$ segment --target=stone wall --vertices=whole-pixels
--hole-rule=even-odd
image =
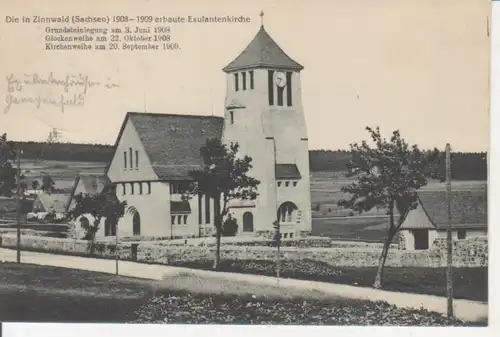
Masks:
[[[162,245],[155,242],[123,242],[119,244],[118,251],[121,259],[131,259],[139,261],[167,264],[173,264],[181,262],[213,259],[214,246],[176,245]],[[282,258],[286,260],[297,260],[308,259],[320,261],[339,267],[374,267],[378,265],[381,249],[377,247],[355,247],[315,248],[281,247]],[[409,251],[394,249],[390,249],[386,262],[386,266],[395,267],[446,267],[446,247],[445,240],[437,240],[431,249],[426,251]],[[488,266],[488,241],[486,237],[476,237],[468,239],[454,241],[454,249],[453,264],[457,267],[473,267]],[[61,253],[81,255],[88,255],[90,247],[89,242],[81,240],[63,239],[40,237],[23,236],[21,242],[23,249],[54,253]],[[274,260],[276,255],[276,249],[272,247],[254,246],[222,245],[221,250],[221,258],[239,260]],[[113,241],[106,242],[96,242],[94,254],[103,257],[113,257],[115,253],[115,246]],[[2,247],[16,248],[16,236],[9,234],[3,234],[0,243]]]

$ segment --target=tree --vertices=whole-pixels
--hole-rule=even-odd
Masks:
[[[402,223],[403,217],[409,210],[417,207],[417,190],[427,184],[427,178],[443,180],[443,175],[441,162],[442,154],[436,149],[429,151],[421,151],[417,145],[409,146],[401,136],[399,131],[394,131],[389,141],[383,138],[378,127],[374,129],[366,127],[374,144],[372,148],[365,140],[360,144],[355,143],[351,144],[352,159],[347,166],[346,177],[357,177],[354,182],[341,188],[343,192],[348,194],[349,198],[340,200],[338,204],[343,207],[349,208],[359,213],[368,211],[374,208],[384,208],[389,218],[389,226],[380,257],[377,273],[373,284],[374,288],[381,288],[382,284],[384,267],[390,245]],[[399,220],[395,222],[395,211],[400,214]]]
[[[35,179],[34,181],[33,179],[31,186],[32,184],[32,189],[35,190],[39,190],[37,189],[41,186],[40,185],[39,181]]]
[[[214,200],[214,225],[216,233],[216,250],[213,269],[218,269],[220,260],[220,243],[222,231],[222,225],[224,217],[228,214],[228,205],[229,201],[235,199],[244,200],[249,199],[251,200],[257,198],[257,188],[260,183],[257,179],[248,176],[247,174],[252,167],[252,158],[248,156],[238,157],[239,146],[236,142],[230,145],[222,144],[220,140],[216,139],[207,139],[205,145],[201,147],[200,152],[203,159],[203,169],[189,172],[194,182],[189,190],[192,195],[204,195]]]
[[[26,178],[24,174],[21,174],[20,177],[20,192],[24,197],[24,194],[27,190],[28,189],[28,185],[26,181]]]
[[[91,241],[90,250],[90,255],[94,254],[94,247],[95,237],[103,217],[112,227],[117,228],[118,222],[124,215],[127,203],[124,201],[121,203],[111,189],[107,188],[100,193],[95,195],[85,194],[80,193],[74,197],[75,205],[73,209],[68,212],[68,219],[74,221],[81,216],[88,214],[92,216],[93,222],[85,221],[80,222],[85,233],[85,240]]]
[[[54,191],[55,183],[52,178],[48,175],[45,175],[42,179],[42,184],[41,189],[49,194]]]
[[[15,159],[15,153],[13,145],[11,142],[8,142],[6,132],[0,138],[0,195],[10,197],[13,195],[13,191],[17,188],[16,173],[17,175],[17,168],[13,166],[13,162]]]

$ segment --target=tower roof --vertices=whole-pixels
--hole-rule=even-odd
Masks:
[[[302,71],[304,67],[289,57],[270,36],[261,24],[260,29],[254,38],[238,57],[224,68],[223,71],[228,72],[243,69],[263,67],[267,67]]]

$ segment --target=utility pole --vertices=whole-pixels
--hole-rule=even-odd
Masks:
[[[446,188],[448,221],[447,232],[447,314],[448,318],[453,318],[453,284],[452,261],[452,255],[453,251],[452,242],[452,226],[451,205],[452,201],[451,188],[451,148],[449,142],[446,145]]]
[[[116,271],[116,275],[120,274],[119,273],[118,266],[119,257],[118,246],[118,236],[117,223],[114,224],[115,236],[115,257]]]
[[[17,263],[21,263],[21,250],[20,246],[21,236],[21,212],[22,204],[21,206],[22,198],[21,200],[20,168],[20,149],[18,146],[16,152],[17,170],[16,174],[17,186],[17,244],[16,242],[17,250]]]
[[[280,256],[281,236],[280,219],[278,211],[279,211],[279,208],[277,208],[277,219],[273,225],[275,232],[275,238],[274,240],[277,246],[276,270],[277,280],[277,285],[279,288],[280,272]],[[276,158],[277,160],[276,151],[277,151],[276,146],[276,141],[274,137],[273,140],[274,162],[275,169],[276,167]],[[277,190],[276,193],[276,207],[278,207],[278,201]],[[275,176],[276,178],[276,173]]]
[[[277,281],[277,285],[279,288],[280,272],[280,254],[281,236],[280,225],[279,220],[277,220],[274,225],[275,233],[275,241],[277,248],[277,262],[276,269]]]

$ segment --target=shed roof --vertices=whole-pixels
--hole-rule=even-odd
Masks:
[[[170,208],[171,214],[187,214],[191,213],[191,209],[190,205],[188,201],[171,201],[170,204]]]
[[[301,175],[298,168],[296,164],[275,164],[275,171],[276,179],[294,179],[296,180],[301,178]]]

